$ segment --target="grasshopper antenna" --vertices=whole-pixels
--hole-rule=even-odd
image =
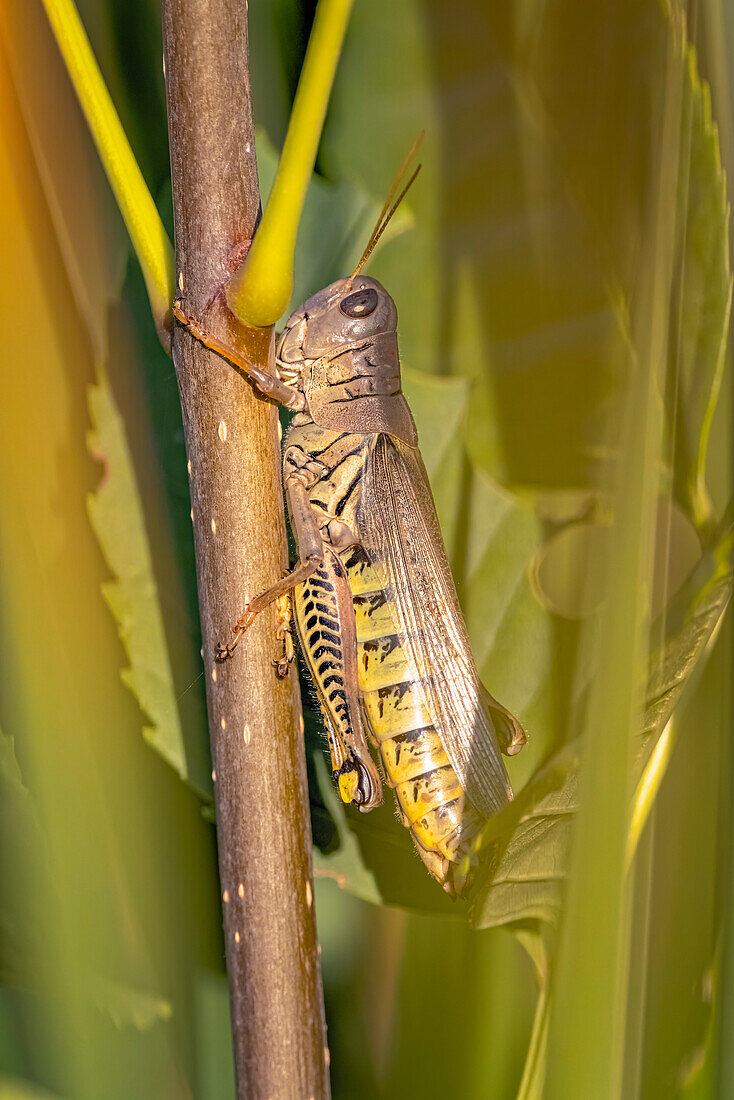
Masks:
[[[417,137],[402,164],[393,183],[370,237],[359,261],[350,277],[350,282],[354,280],[370,256],[391,219],[408,191],[414,182],[422,166],[418,164],[408,181],[393,203],[393,199],[410,164],[424,137],[424,131],[421,131]]]

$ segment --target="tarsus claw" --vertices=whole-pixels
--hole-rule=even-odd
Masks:
[[[273,664],[276,668],[277,674],[280,678],[284,678],[288,676],[291,663],[292,663],[292,658],[285,656],[283,657],[274,659]]]

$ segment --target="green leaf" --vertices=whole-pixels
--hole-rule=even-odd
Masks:
[[[157,1024],[171,1019],[173,1012],[171,1003],[165,999],[143,990],[131,986],[96,977],[86,978],[90,1003],[101,1013],[109,1018],[118,1029],[129,1027],[141,1032],[146,1032]]]
[[[196,974],[194,985],[194,1004],[196,1027],[197,1100],[233,1100],[235,1094],[229,997],[227,978],[225,974],[207,971]]]
[[[458,378],[454,379],[436,378],[414,370],[409,367],[402,367],[401,372],[404,391],[419,430],[419,444],[429,478],[433,480],[438,474],[448,457],[447,453],[461,427],[469,395],[469,385],[467,380]],[[452,501],[448,491],[444,490],[440,497],[437,496],[437,509],[441,504],[444,511],[451,507]]]
[[[445,379],[403,369],[404,389],[418,425],[420,445],[429,475],[446,545],[480,674],[490,691],[522,719],[533,746],[509,763],[515,787],[523,783],[560,733],[551,696],[551,661],[555,637],[552,617],[537,599],[531,583],[531,564],[543,539],[542,525],[530,503],[498,486],[483,471],[474,469],[460,442],[471,400],[471,388],[466,379]]]
[[[337,794],[323,753],[316,751],[314,755],[314,765],[319,789],[323,797],[324,805],[332,821],[337,823],[340,841],[336,851],[329,853],[314,850],[314,873],[316,877],[333,879],[341,888],[348,885],[350,894],[376,904],[381,901],[381,894],[375,876],[362,861],[357,836],[351,831],[346,816],[346,811]]]
[[[89,438],[90,451],[104,464],[105,474],[97,491],[88,501],[90,519],[109,567],[115,578],[104,586],[104,596],[118,624],[120,635],[131,664],[121,675],[152,722],[143,729],[146,740],[204,799],[212,797],[206,728],[181,722],[170,657],[142,502],[124,424],[105,376],[100,372],[98,383],[89,390],[89,406],[94,429]]]
[[[47,845],[40,826],[34,801],[25,783],[16,757],[14,739],[0,731],[0,877],[5,884],[0,905],[0,979],[11,984],[24,984],[38,969],[42,957],[43,928],[38,911],[40,892],[38,888],[39,869],[43,868]]]
[[[127,227],[146,282],[154,320],[163,341],[167,340],[165,321],[174,292],[174,258],[173,249],[152,196],[148,189],[99,68],[73,0],[43,0],[44,6],[104,168]]]
[[[539,48],[520,18],[516,25],[502,6],[473,4],[458,20],[449,8],[408,3],[397,6],[382,1],[355,11],[334,91],[322,159],[331,178],[365,180],[374,196],[382,195],[417,130],[426,129],[423,170],[409,197],[415,216],[416,230],[399,243],[379,248],[370,269],[389,288],[399,305],[401,345],[406,363],[434,373],[459,372],[476,380],[471,406],[469,439],[472,462],[497,478],[533,484],[577,484],[599,466],[588,445],[601,443],[595,414],[623,374],[628,357],[624,328],[585,213],[571,193],[556,146],[554,127],[539,98],[530,50]],[[569,69],[573,18],[554,15],[566,38],[561,47]],[[379,95],[363,97],[360,76],[368,67]]]
[[[2,1076],[0,1080],[0,1100],[60,1100],[58,1095],[29,1082],[20,1079]]]
[[[552,924],[557,922],[566,873],[572,816],[578,808],[578,773],[581,757],[581,746],[578,740],[566,746],[540,770],[510,807],[489,823],[483,838],[485,846],[498,839],[504,848],[495,869],[479,889],[472,902],[472,922],[477,929],[538,918]],[[635,755],[634,778],[638,779],[655,743],[716,632],[730,598],[734,576],[733,535],[727,534],[709,554],[705,555],[672,605],[667,617],[669,627],[666,639],[650,656],[646,708]]]
[[[48,864],[49,845],[40,824],[34,799],[25,782],[15,754],[14,739],[0,732],[0,876],[5,884],[0,903],[0,978],[12,986],[36,990],[43,989],[44,959],[44,929],[49,913],[48,901],[54,897],[53,877]],[[117,1028],[131,1027],[143,1032],[172,1016],[171,1003],[156,995],[87,971],[79,979],[89,1004],[111,1020]],[[52,903],[49,912],[57,911]]]
[[[42,5],[31,5],[16,0],[3,5],[0,28],[7,41],[6,59],[16,88],[26,130],[57,242],[75,299],[97,356],[103,355],[106,347],[106,307],[110,297],[118,293],[129,251],[126,231],[104,176],[98,156]],[[44,71],[44,81],[38,81],[38,71]]]
[[[708,645],[713,641],[732,592],[733,549],[734,535],[729,529],[696,566],[685,585],[671,602],[666,614],[666,638],[655,645],[651,652],[647,699],[638,767],[650,752],[650,739],[665,726]],[[657,633],[661,632],[663,626],[659,623]]]
[[[556,925],[561,907],[563,881],[567,872],[568,843],[570,839],[571,816],[578,808],[578,769],[580,762],[580,743],[573,743],[563,749],[539,771],[510,807],[489,824],[482,838],[482,847],[488,847],[495,839],[503,846],[498,862],[472,899],[471,919],[474,926],[480,928],[511,924],[528,920],[540,920],[550,925]]]
[[[694,48],[687,48],[687,81],[683,111],[683,134],[688,137],[688,156],[682,160],[680,186],[686,214],[681,229],[679,285],[678,289],[679,311],[675,318],[677,345],[674,349],[675,386],[672,395],[671,421],[675,424],[674,486],[679,500],[699,529],[711,528],[712,516],[705,483],[708,436],[723,374],[731,297],[731,277],[729,253],[729,209],[719,147],[718,129],[712,119],[709,86],[699,76]]]
[[[267,5],[255,5],[248,12],[248,36],[250,44],[250,77],[253,101],[253,112],[257,129],[265,132],[272,143],[281,145],[286,132],[292,99],[302,64],[305,50],[305,14],[299,8],[297,0],[275,0]],[[261,137],[258,131],[257,140],[259,158]],[[261,187],[264,197],[269,192]]]

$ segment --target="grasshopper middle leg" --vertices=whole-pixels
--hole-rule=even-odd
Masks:
[[[294,534],[299,553],[299,564],[280,581],[256,597],[245,606],[233,629],[233,641],[217,646],[216,659],[223,662],[232,656],[240,639],[260,612],[308,578],[323,561],[324,553],[322,537],[316,517],[311,507],[303,479],[294,473],[286,479],[286,491]]]
[[[283,678],[287,676],[291,665],[295,659],[295,650],[293,642],[291,625],[292,619],[292,607],[290,593],[285,593],[276,599],[279,616],[279,624],[277,635],[280,645],[279,655],[273,661],[279,677]]]

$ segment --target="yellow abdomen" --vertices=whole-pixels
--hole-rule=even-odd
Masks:
[[[385,588],[379,565],[371,565],[363,549],[355,546],[343,555],[355,607],[359,690],[367,734],[379,748],[387,782],[395,791],[399,813],[405,826],[410,828],[416,847],[428,869],[449,893],[461,893],[465,880],[458,867],[470,851],[470,843],[483,824],[483,819],[469,802],[448,759],[423,690],[421,676],[400,643],[397,633],[398,617]]]

